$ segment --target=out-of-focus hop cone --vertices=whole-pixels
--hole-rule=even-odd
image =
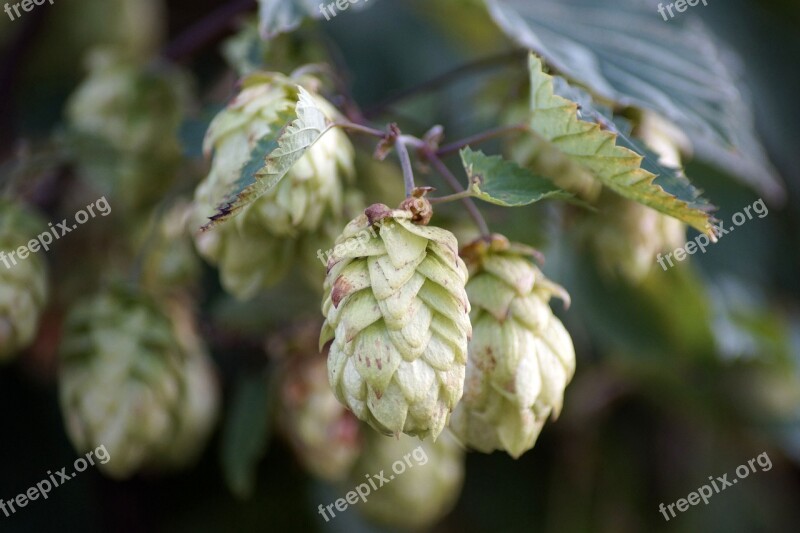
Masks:
[[[530,260],[530,249],[509,243],[503,236],[493,236],[491,242],[478,240],[461,251],[471,271],[467,290],[472,307],[473,338],[470,344],[464,396],[452,417],[450,428],[463,443],[476,450],[486,453],[501,449],[516,458],[532,447],[548,417],[556,418],[561,410],[565,388],[573,376],[575,368],[575,352],[569,334],[548,305],[553,294],[568,302],[568,295],[564,289],[547,279]]]
[[[21,350],[29,346],[33,340],[38,327],[39,320],[47,299],[48,291],[47,268],[43,250],[29,253],[25,259],[20,258],[17,251],[19,247],[28,245],[29,241],[43,232],[48,232],[48,228],[40,218],[22,206],[0,198],[0,250],[3,254],[0,258],[0,363],[8,360]]]
[[[344,132],[336,128],[325,133],[292,167],[278,185],[246,207],[231,220],[207,231],[196,233],[196,247],[208,261],[218,266],[225,289],[239,298],[251,298],[261,289],[269,287],[281,280],[292,268],[297,258],[312,261],[318,261],[313,252],[302,245],[302,240],[317,233],[323,225],[339,225],[344,203],[344,184],[351,181],[353,173],[353,147]],[[294,110],[298,99],[298,82],[279,74],[258,72],[243,79],[241,92],[213,120],[206,135],[204,148],[207,154],[214,153],[210,173],[196,190],[194,222],[198,228],[206,223],[230,192],[259,141],[296,118]],[[310,77],[299,82],[311,92],[317,106],[333,121],[341,115],[332,105],[313,91],[318,82]]]
[[[67,317],[61,349],[61,364],[59,376],[60,401],[68,435],[76,449],[82,453],[104,445],[110,456],[108,463],[97,465],[110,477],[125,479],[142,470],[163,470],[183,467],[193,462],[202,450],[217,418],[219,394],[214,368],[203,344],[196,332],[190,310],[183,302],[173,301],[161,307],[143,295],[118,287],[78,304]]]
[[[411,199],[400,209],[394,210],[376,203],[346,226],[329,259],[322,312],[326,319],[320,337],[321,346],[332,340],[328,358],[329,380],[336,396],[361,419],[382,433],[437,437],[446,425],[450,413],[462,396],[468,343],[472,331],[469,319],[469,303],[465,289],[467,269],[458,255],[456,238],[448,230],[424,225],[430,219],[430,205],[423,199]]]
[[[356,487],[371,478],[377,488],[369,493],[366,502],[359,501],[355,507],[369,520],[388,527],[424,530],[434,525],[452,510],[460,494],[464,477],[464,450],[446,430],[435,442],[431,440],[422,441],[403,435],[396,437],[369,432],[364,451],[351,473],[351,485]],[[383,485],[376,478],[381,472],[387,481]]]
[[[335,398],[328,382],[325,356],[318,353],[314,331],[308,328],[297,332],[297,336],[269,343],[269,355],[277,355],[283,359],[284,368],[281,376],[280,405],[278,420],[280,430],[292,448],[304,468],[313,475],[330,482],[340,481],[346,477],[362,449],[361,423]]]
[[[79,164],[79,171],[113,197],[113,201],[132,211],[149,208],[160,198],[173,181],[181,159],[181,149],[178,136],[184,106],[188,96],[187,81],[179,71],[165,65],[149,66],[127,57],[119,51],[111,48],[99,48],[91,51],[88,62],[89,74],[71,96],[67,106],[70,147]]]

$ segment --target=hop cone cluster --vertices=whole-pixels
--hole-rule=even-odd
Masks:
[[[0,199],[0,250],[3,254],[0,258],[0,324],[0,363],[8,359],[29,345],[34,339],[41,313],[46,302],[48,290],[46,262],[41,251],[32,253],[22,260],[18,255],[9,256],[9,252],[15,251],[21,246],[26,246],[31,239],[48,228],[38,217],[22,207]]]
[[[186,97],[185,81],[179,74],[164,67],[159,69],[146,67],[111,49],[96,49],[90,55],[88,76],[71,97],[66,109],[71,131],[72,146],[83,174],[117,198],[125,202],[127,209],[135,210],[149,207],[166,191],[173,179],[181,159],[181,148],[177,136],[181,121],[183,104]]]
[[[60,401],[68,435],[76,449],[82,452],[104,445],[112,459],[100,466],[110,477],[127,478],[142,469],[178,468],[192,462],[202,449],[215,421],[219,396],[211,362],[201,341],[195,331],[190,313],[182,302],[174,302],[162,309],[142,295],[119,288],[99,295],[76,306],[68,316],[61,348]]]
[[[467,445],[484,453],[502,449],[516,458],[533,446],[547,418],[559,416],[562,405],[564,391],[575,371],[575,355],[571,338],[559,320],[553,314],[548,303],[554,294],[567,300],[566,292],[559,286],[547,280],[528,258],[529,251],[520,246],[511,245],[504,237],[495,236],[491,242],[479,241],[462,251],[469,265],[471,277],[467,289],[472,307],[473,338],[470,344],[464,397],[452,417],[450,429]]]
[[[414,200],[420,208],[407,207],[395,210],[376,203],[346,226],[329,259],[322,312],[326,318],[321,334],[321,346],[333,339],[328,358],[329,381],[337,398],[363,420],[382,433],[437,437],[445,426],[450,413],[462,396],[468,341],[471,335],[469,304],[465,290],[468,274],[464,263],[458,256],[456,238],[447,230],[418,224],[428,222],[430,205],[424,200]]]
[[[365,477],[384,473],[388,481],[369,494],[367,502],[358,502],[357,508],[369,519],[384,526],[407,529],[428,529],[445,516],[452,508],[459,497],[464,477],[464,451],[447,430],[437,441],[420,441],[407,436],[387,437],[371,432],[366,443],[364,453],[352,471],[351,482],[354,487],[365,482]]]
[[[341,405],[331,391],[327,378],[326,359],[317,352],[314,334],[310,331],[301,330],[295,333],[303,337],[293,337],[281,342],[282,348],[276,347],[274,342],[270,344],[269,355],[281,355],[285,360],[285,370],[282,377],[280,398],[279,427],[302,464],[311,474],[328,481],[337,481],[346,477],[361,451],[361,438],[360,425],[353,415]]]
[[[223,286],[231,293],[241,298],[249,298],[262,288],[272,286],[287,274],[298,254],[313,262],[314,254],[302,241],[313,236],[326,223],[339,223],[344,204],[343,183],[353,176],[353,148],[345,134],[336,129],[328,132],[306,152],[279,184],[247,207],[231,222],[197,235],[196,243],[202,255],[219,267]],[[297,97],[297,87],[295,82],[281,75],[260,73],[248,76],[243,83],[243,89],[210,125],[205,142],[205,151],[214,153],[211,171],[195,192],[195,222],[200,226],[207,221],[238,179],[242,168],[251,160],[251,153],[261,139],[281,128],[293,118]],[[332,119],[339,115],[334,107],[320,96],[315,96],[317,105]],[[314,84],[313,80],[306,84],[310,89]]]

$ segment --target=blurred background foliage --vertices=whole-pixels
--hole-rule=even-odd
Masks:
[[[453,512],[433,528],[437,531],[792,531],[800,521],[800,202],[799,108],[800,6],[794,0],[733,0],[693,9],[681,16],[702,19],[741,60],[740,73],[753,102],[758,132],[787,189],[783,202],[769,204],[769,216],[751,221],[713,247],[666,272],[656,270],[637,287],[602,273],[570,223],[576,213],[546,204],[511,210],[485,209],[492,229],[541,249],[548,259],[543,271],[568,289],[573,301],[568,313],[558,310],[575,342],[579,366],[559,422],[548,424],[534,449],[515,462],[504,454],[468,454],[464,490]],[[227,63],[244,73],[259,66],[287,72],[307,62],[328,61],[351,82],[354,98],[375,121],[397,120],[407,132],[422,135],[431,124],[442,124],[452,140],[498,124],[505,100],[524,99],[526,74],[522,59],[479,70],[386,109],[384,99],[471,61],[507,51],[513,46],[474,2],[453,0],[378,2],[374,9],[345,13],[332,21],[311,22],[266,44],[259,44],[249,2],[169,0],[161,4],[93,0],[55,1],[13,22],[0,15],[0,148],[4,169],[53,221],[73,213],[79,201],[61,194],[77,177],[62,171],[63,154],[53,139],[63,135],[67,100],[86,74],[87,51],[98,44],[123,44],[131,57],[148,57],[160,49],[181,63],[189,96],[180,132],[184,157],[169,194],[189,193],[208,169],[201,155],[201,140],[210,120],[230,96],[236,78]],[[8,519],[0,516],[0,530],[17,531],[381,531],[350,510],[326,524],[316,512],[317,504],[335,501],[345,491],[307,475],[284,442],[259,428],[272,407],[265,391],[272,367],[264,353],[264,336],[287,329],[287,317],[317,317],[318,296],[289,282],[244,305],[225,295],[208,267],[202,278],[202,327],[222,376],[226,417],[197,466],[184,474],[113,482],[92,469]],[[0,497],[10,498],[77,457],[64,434],[55,388],[55,347],[66,302],[58,300],[44,316],[39,339],[18,361],[0,369]],[[657,505],[672,502],[766,450],[775,468],[755,475],[666,523]],[[716,217],[725,221],[760,195],[712,167],[690,160],[686,173],[719,209]],[[64,301],[92,286],[97,255],[111,256],[127,268],[133,244],[99,254],[76,254],[62,248],[54,252],[65,269],[52,272],[51,283],[76,285],[60,292]],[[74,239],[97,251],[110,231],[139,236],[152,212],[113,218],[113,227],[76,233]],[[230,7],[242,12],[234,24],[221,24],[218,38],[196,47],[176,39],[215,10],[224,19]],[[363,168],[377,181],[399,179],[392,162],[378,168],[365,156],[373,147],[357,138]],[[455,219],[461,208],[451,203],[436,210],[443,220]],[[243,428],[252,428],[264,442],[243,444]],[[229,486],[253,488],[246,500],[237,498]],[[482,148],[489,154],[509,148],[499,140]],[[115,207],[130,199],[115,189],[109,199]],[[376,191],[368,201],[387,200]]]

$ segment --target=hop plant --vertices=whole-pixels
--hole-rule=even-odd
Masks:
[[[346,226],[328,261],[328,273],[324,284],[326,295],[322,310],[326,319],[321,332],[321,346],[333,339],[328,358],[329,381],[335,394],[356,416],[384,434],[405,433],[422,437],[431,436],[435,439],[445,427],[450,413],[462,396],[468,341],[471,335],[469,304],[465,290],[467,271],[457,252],[457,241],[451,233],[440,228],[425,226],[430,217],[430,205],[423,199],[413,199],[395,210],[376,203]]]
[[[353,172],[353,149],[346,135],[337,129],[327,133],[304,154],[279,184],[247,207],[232,222],[197,235],[196,244],[202,255],[219,267],[223,285],[229,292],[243,299],[251,297],[260,289],[274,285],[287,274],[298,255],[313,261],[313,254],[300,254],[308,248],[301,241],[312,237],[324,223],[337,223],[343,209],[343,184],[351,179]],[[283,127],[288,114],[294,113],[298,92],[296,83],[281,74],[261,74],[249,75],[243,82],[242,90],[211,124],[205,138],[205,151],[214,155],[210,173],[197,189],[195,220],[199,226],[215,213],[216,206],[226,197],[257,144],[265,136]],[[328,102],[316,94],[316,104],[330,117],[339,117],[338,111]],[[318,82],[309,79],[304,85],[311,88]]]
[[[218,393],[209,358],[195,331],[189,312],[178,303],[169,304],[169,315],[146,296],[117,288],[78,304],[67,317],[61,349],[61,365],[59,377],[60,401],[68,435],[77,450],[84,451],[104,445],[112,458],[105,464],[98,465],[112,478],[127,478],[142,469],[180,467],[192,461],[205,443],[216,416]]]
[[[0,200],[0,266],[0,362],[6,361],[33,341],[42,311],[47,299],[48,291],[46,262],[40,253],[31,253],[24,259],[16,255],[12,257],[9,253],[25,245],[41,231],[46,231],[47,227],[39,217],[21,206],[5,200]]]
[[[364,482],[364,478],[386,472],[387,482],[369,494],[366,502],[357,504],[359,511],[372,521],[388,527],[411,529],[423,529],[430,528],[450,511],[459,497],[464,477],[464,455],[463,450],[449,432],[445,431],[436,442],[417,440],[407,436],[387,437],[371,432],[367,440],[363,454],[351,473],[351,483],[356,486]]]
[[[154,227],[147,227],[142,236],[140,245],[145,251],[142,268],[143,285],[153,290],[173,290],[190,285],[197,281],[200,274],[201,262],[194,249],[190,232],[191,205],[188,201],[179,200],[161,217],[155,217]]]
[[[165,67],[146,67],[111,48],[94,49],[89,56],[89,75],[70,98],[67,107],[67,116],[72,134],[71,144],[83,174],[102,188],[109,191],[131,211],[148,207],[162,195],[173,180],[181,158],[181,149],[177,135],[187,94],[186,82],[180,74]]]
[[[471,318],[474,328],[474,336],[470,344],[464,397],[452,417],[451,430],[468,446],[485,453],[503,449],[515,458],[533,447],[547,417],[558,417],[562,406],[564,391],[575,371],[575,355],[571,338],[559,319],[554,316],[548,304],[551,297],[557,295],[568,301],[568,296],[564,289],[545,278],[526,256],[530,251],[521,246],[510,244],[503,236],[493,236],[491,242],[477,241],[462,252],[469,265],[471,275],[467,290],[472,306]]]
[[[302,464],[311,474],[331,482],[345,478],[361,452],[361,438],[360,425],[356,418],[338,402],[331,390],[327,378],[326,359],[317,352],[314,335],[303,327],[290,338],[276,340],[270,343],[269,355],[276,355],[285,360],[285,368],[281,379],[279,420],[279,427]]]

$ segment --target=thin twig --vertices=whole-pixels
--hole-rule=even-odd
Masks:
[[[464,189],[458,180],[430,147],[426,146],[420,146],[419,150],[428,162],[432,165],[448,184],[456,193],[463,193]],[[469,214],[478,227],[480,232],[483,237],[488,237],[491,233],[487,224],[472,198],[463,198],[462,201]]]
[[[383,131],[360,124],[358,124],[351,122],[338,122],[333,124],[334,127],[338,127],[343,129],[362,133],[366,134],[383,139],[387,137],[387,132]]]
[[[441,197],[427,198],[431,204],[438,204],[461,200],[472,197],[473,193],[469,190],[464,190],[464,191]]]
[[[443,157],[449,155],[454,152],[456,152],[469,145],[478,144],[494,138],[513,133],[525,131],[529,128],[523,124],[518,125],[504,126],[489,130],[446,145],[440,148],[436,152],[436,156]]]
[[[412,96],[434,91],[461,77],[522,60],[526,57],[527,51],[520,49],[513,50],[490,56],[462,65],[422,83],[397,92],[364,111],[364,117],[371,118],[381,114],[396,103]]]
[[[204,17],[180,34],[166,46],[162,53],[165,58],[175,62],[182,61],[217,38],[228,30],[233,19],[242,13],[249,11],[256,7],[256,0],[235,0],[225,4],[208,15]]]

